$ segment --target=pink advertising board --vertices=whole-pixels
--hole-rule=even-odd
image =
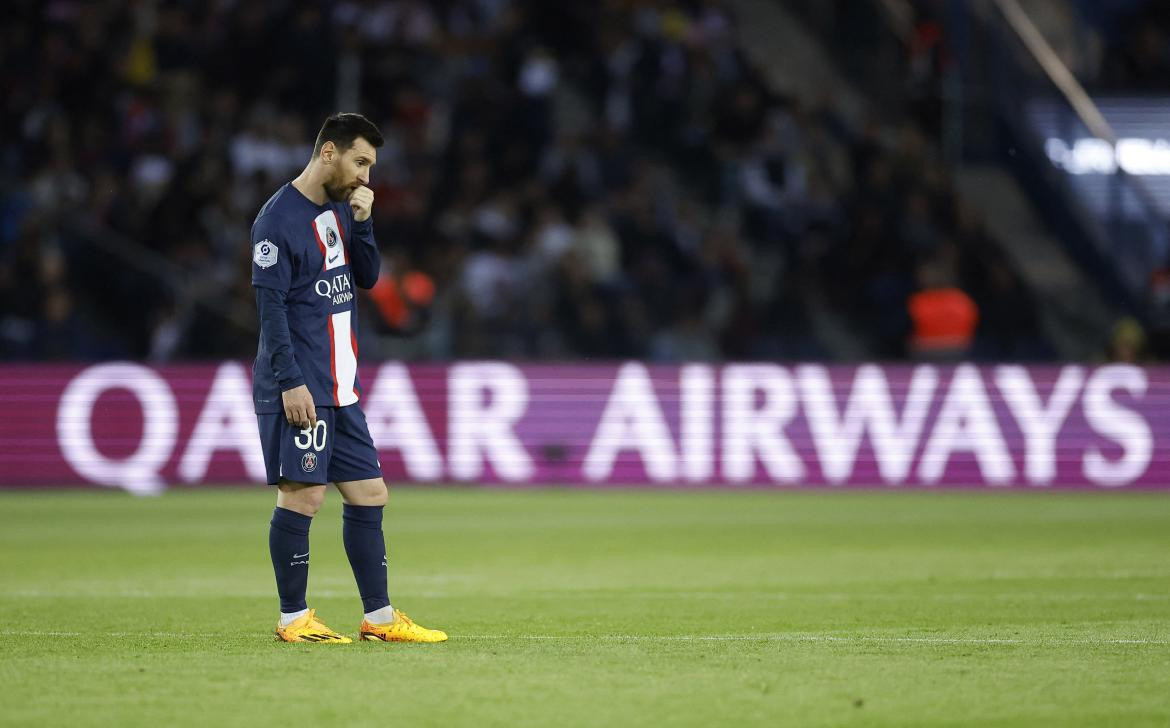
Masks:
[[[539,365],[486,362],[409,366],[393,362],[361,368],[363,407],[388,480],[436,483],[778,487],[1170,489],[1170,368],[1125,366],[916,365],[912,366],[743,363],[660,366],[639,363]],[[154,367],[126,361],[86,365],[16,365],[0,367],[1,443],[0,487],[108,486],[146,494],[174,485],[264,481],[247,363],[231,362]]]

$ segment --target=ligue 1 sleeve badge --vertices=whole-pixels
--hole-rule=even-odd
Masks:
[[[302,457],[301,463],[303,471],[307,473],[314,471],[317,466],[317,461],[318,459],[316,454],[312,452],[307,452]]]
[[[267,239],[255,244],[253,259],[256,264],[262,269],[266,269],[272,266],[277,262],[278,256],[278,246]]]

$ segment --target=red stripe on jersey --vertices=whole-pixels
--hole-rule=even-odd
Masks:
[[[336,366],[337,357],[335,337],[334,332],[333,318],[330,314],[327,319],[328,327],[328,333],[330,345],[330,365],[332,380],[332,391],[334,406],[340,406],[338,392],[338,388]]]
[[[310,223],[313,229],[316,240],[323,258],[323,269],[324,271],[327,259],[326,247],[320,236],[320,234],[314,219],[314,221]]]
[[[351,341],[355,362],[357,361],[358,355],[358,344],[355,331],[351,322]],[[353,386],[354,395],[358,395],[357,387]],[[352,315],[355,316],[357,312],[355,307]]]

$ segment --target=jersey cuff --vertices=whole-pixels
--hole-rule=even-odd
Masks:
[[[278,386],[282,392],[289,391],[305,384],[305,380],[303,376],[298,376],[291,378],[278,380]]]

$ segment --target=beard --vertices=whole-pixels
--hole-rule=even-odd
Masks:
[[[343,202],[348,200],[355,188],[351,185],[341,185],[325,184],[324,189],[330,200],[334,202]]]
[[[348,183],[341,182],[340,173],[336,179],[326,182],[323,186],[325,191],[330,200],[334,202],[343,202],[348,201],[353,192],[357,189],[358,184],[356,180],[351,181]]]

